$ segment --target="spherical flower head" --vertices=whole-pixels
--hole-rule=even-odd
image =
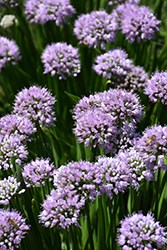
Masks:
[[[14,40],[9,40],[8,38],[1,36],[0,37],[0,72],[3,67],[6,67],[6,63],[9,62],[14,65],[17,63],[15,62],[21,59],[21,58],[19,49]]]
[[[0,204],[4,204],[5,205],[9,204],[9,202],[12,197],[13,196],[17,193],[22,193],[24,192],[23,188],[21,191],[18,190],[20,185],[21,185],[21,183],[16,181],[18,180],[12,176],[8,176],[8,178],[4,178],[3,180],[0,180]]]
[[[67,18],[71,18],[76,11],[75,10],[71,4],[70,6],[70,1],[68,0],[27,0],[25,4],[25,14],[27,15],[27,19],[31,21],[29,22],[36,23],[45,24],[46,22],[51,21],[53,20],[57,26],[62,25],[65,23],[67,23]]]
[[[132,63],[133,62],[126,57],[128,57],[127,53],[123,50],[119,48],[115,49],[113,49],[103,54],[96,57],[95,60],[95,65],[93,65],[93,68],[97,74],[107,78],[109,79],[113,79],[113,80],[118,82],[122,81],[129,71],[131,71]]]
[[[0,238],[1,240],[0,245],[1,249],[10,250],[15,248],[19,248],[19,244],[21,241],[25,236],[24,236],[30,228],[27,224],[26,226],[25,220],[22,215],[20,215],[16,210],[8,211],[10,210],[0,209]]]
[[[24,160],[27,158],[28,152],[25,146],[24,144],[23,146],[22,140],[20,135],[16,133],[14,133],[9,135],[7,134],[2,137],[0,135],[0,169],[6,170],[9,168],[13,168],[13,164],[14,162],[20,165],[23,159]]]
[[[148,168],[153,169],[156,171],[158,167],[163,168],[161,169],[165,170],[167,169],[167,165],[164,162],[164,157],[167,153],[167,126],[155,125],[151,127],[146,129],[143,133],[143,136],[137,141],[136,146],[137,150],[139,150],[145,159],[145,160],[147,164]]]
[[[0,118],[0,136],[2,137],[6,135],[7,134],[9,135],[13,133],[17,133],[21,135],[21,139],[25,142],[26,140],[30,140],[28,137],[35,132],[36,132],[36,127],[35,129],[34,125],[29,118],[15,114],[9,114]]]
[[[84,44],[95,48],[99,45],[100,45],[102,49],[105,49],[106,42],[111,42],[109,43],[115,42],[116,31],[118,30],[118,26],[115,18],[112,14],[108,14],[105,10],[101,10],[97,11],[92,11],[91,13],[85,14],[80,15],[76,21],[75,19],[74,28],[74,33],[79,41],[80,44]]]
[[[54,178],[54,183],[55,189],[51,190],[51,194],[47,196],[47,198],[42,205],[43,209],[39,216],[41,223],[46,227],[51,227],[55,226],[60,229],[63,228],[69,228],[69,226],[73,224],[80,227],[78,220],[80,215],[80,211],[84,208],[86,200],[94,201],[95,197],[100,194],[98,190],[99,180],[96,181],[95,175],[101,170],[92,163],[80,160],[82,161],[76,162],[71,162],[66,165],[63,165],[55,171]]]
[[[29,89],[25,88],[16,95],[15,100],[13,106],[13,113],[19,115],[21,115],[30,119],[34,122],[37,121],[39,122],[40,126],[45,126],[43,127],[47,128],[53,125],[54,121],[56,120],[55,115],[54,109],[54,105],[56,101],[54,96],[53,98],[52,94],[44,87],[32,86]]]
[[[121,148],[126,148],[129,144],[133,146],[132,139],[138,135],[135,132],[136,124],[139,122],[142,115],[142,106],[140,105],[138,96],[124,90],[114,89],[110,89],[110,90],[94,94],[87,97],[83,97],[75,107],[74,112],[73,118],[75,122],[74,134],[76,135],[80,143],[84,141],[85,146],[94,146],[103,147],[106,154],[111,152],[115,153]]]
[[[62,79],[66,79],[67,76],[72,76],[76,77],[79,72],[80,74],[81,67],[81,63],[79,59],[79,56],[78,49],[73,47],[72,45],[67,45],[67,43],[63,42],[59,42],[57,43],[52,43],[51,45],[47,45],[42,54],[41,58],[44,65],[44,74],[51,72],[51,76],[55,75],[56,74],[58,75],[60,80]]]
[[[153,102],[157,102],[158,100],[162,103],[166,105],[167,105],[167,94],[166,96],[167,90],[167,71],[161,71],[163,72],[158,72],[154,73],[151,77],[151,79],[147,80],[146,85],[144,91],[147,96],[148,94],[149,99]]]
[[[145,249],[153,249],[161,248],[166,245],[167,241],[167,233],[163,231],[165,230],[165,228],[161,226],[159,222],[154,219],[153,215],[149,214],[148,212],[146,216],[145,216],[140,212],[139,214],[135,213],[130,216],[130,215],[120,222],[121,226],[118,230],[118,245],[121,246],[121,249],[134,249],[138,250]],[[157,247],[158,248],[155,248],[155,243]]]
[[[94,164],[87,161],[82,161],[82,160],[78,162],[71,162],[66,165],[63,165],[55,171],[54,178],[54,185],[57,189],[61,186],[62,188],[66,189],[67,186],[73,186],[74,189],[78,191],[76,192],[85,198],[85,199],[89,198],[92,202],[96,198],[94,197],[98,195],[98,191],[96,186],[96,182],[94,181],[95,177],[95,175],[99,170],[99,168],[94,166]]]
[[[14,24],[15,16],[16,15],[4,15],[0,22],[0,26],[4,28],[7,28],[13,25]]]
[[[25,165],[24,165],[22,173],[25,183],[27,187],[35,186],[37,187],[41,185],[45,185],[46,180],[52,181],[55,168],[54,164],[50,164],[49,161],[49,159],[40,159],[36,158],[36,159]]]
[[[118,15],[118,21],[120,21],[121,30],[124,35],[125,35],[126,39],[133,43],[137,37],[137,41],[139,42],[144,39],[149,40],[154,39],[155,33],[157,31],[159,31],[159,27],[160,22],[156,17],[150,10],[149,7],[145,6],[139,6],[134,4],[127,3],[120,5],[114,10],[114,16]]]

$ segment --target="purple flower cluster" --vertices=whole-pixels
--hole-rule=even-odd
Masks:
[[[27,158],[28,152],[26,148],[23,144],[21,140],[21,136],[19,134],[15,133],[13,134],[6,134],[5,136],[1,137],[0,138],[0,169],[6,170],[9,168],[13,168],[13,164],[14,162],[20,165],[22,160],[23,160]]]
[[[139,4],[140,0],[111,0],[113,1],[109,1],[108,4],[109,5],[111,6],[117,4],[121,4],[127,2],[125,3],[135,4]]]
[[[8,38],[1,36],[0,37],[0,72],[3,67],[6,67],[6,63],[9,62],[10,62],[14,65],[17,63],[15,62],[21,59],[21,58],[19,49],[14,40],[9,40]]]
[[[29,163],[25,165],[24,165],[22,173],[25,183],[27,187],[31,187],[32,185],[37,187],[41,185],[45,185],[46,180],[52,181],[54,172],[55,171],[55,167],[54,165],[49,163],[49,159],[38,159],[38,158],[33,161],[33,160]]]
[[[94,182],[94,175],[100,170],[95,168],[94,164],[89,162],[79,161],[81,162],[72,162],[66,165],[61,167],[55,171],[54,179],[54,183],[55,189],[51,190],[51,194],[47,196],[47,198],[42,205],[43,209],[39,216],[41,223],[46,227],[51,227],[56,226],[59,228],[68,228],[72,223],[79,227],[78,220],[80,211],[84,206],[87,199],[93,200],[99,193],[96,189],[96,182]]]
[[[67,43],[63,42],[59,42],[57,43],[52,43],[51,45],[47,45],[43,52],[41,57],[42,61],[44,64],[44,74],[51,72],[51,76],[55,75],[55,74],[59,75],[59,79],[66,79],[66,76],[70,76],[71,75],[75,77],[76,77],[79,72],[80,74],[81,67],[81,63],[79,59],[79,56],[78,49],[73,47],[72,45],[67,45]]]
[[[124,90],[114,89],[110,89],[110,90],[94,94],[87,97],[83,97],[75,107],[74,112],[73,118],[75,122],[74,132],[77,137],[79,142],[84,142],[85,146],[102,147],[104,148],[105,153],[115,153],[121,148],[126,148],[129,144],[132,145],[133,138],[137,136],[135,132],[136,124],[139,122],[142,115],[142,107],[139,102],[137,95],[131,93]]]
[[[16,0],[1,0],[0,3],[0,8],[2,6],[3,7],[7,5],[10,5],[10,7],[14,7],[19,5],[18,4]]]
[[[149,169],[153,169],[156,171],[158,167],[159,167],[165,170],[167,169],[167,165],[164,162],[164,156],[166,156],[167,154],[167,126],[156,125],[146,129],[143,133],[143,135],[137,142],[136,148],[138,149],[143,156],[147,165],[147,166]]]
[[[151,77],[152,78],[148,80],[146,84],[145,89],[144,91],[147,96],[148,94],[149,99],[153,102],[157,102],[159,100],[164,104],[166,105],[167,103],[167,71],[162,71],[164,72],[158,72],[154,73]]]
[[[85,14],[80,15],[74,24],[74,33],[77,37],[79,41],[80,44],[84,44],[95,48],[100,44],[101,48],[105,49],[106,42],[110,42],[110,43],[115,41],[116,32],[118,29],[118,25],[115,18],[112,14],[108,14],[105,10],[101,10],[97,11],[92,11],[91,13]]]
[[[121,32],[125,35],[126,39],[133,43],[137,37],[137,41],[140,42],[144,39],[149,40],[153,39],[156,31],[159,31],[159,27],[160,22],[156,17],[150,10],[149,7],[145,6],[139,6],[135,4],[126,3],[124,4],[118,5],[116,9],[114,9],[113,14],[116,18],[117,16],[117,21],[120,22]]]
[[[153,215],[149,214],[148,212],[146,216],[145,216],[140,212],[139,214],[135,213],[131,216],[125,217],[125,219],[120,222],[121,226],[122,227],[118,229],[119,234],[118,239],[118,245],[122,247],[120,248],[123,250],[128,250],[137,249],[135,250],[148,249],[155,250],[155,243],[158,248],[161,248],[167,244],[167,234],[164,227],[160,226],[160,223],[154,219]]]
[[[65,23],[67,23],[67,18],[71,18],[75,12],[75,10],[71,4],[70,6],[70,1],[68,0],[27,0],[25,4],[25,13],[30,21],[31,22],[44,24],[49,21],[53,20],[57,26],[62,25]]]
[[[7,134],[9,135],[13,133],[17,133],[21,135],[21,137],[20,138],[25,141],[26,140],[28,140],[28,136],[36,132],[36,128],[35,128],[33,123],[31,122],[29,118],[15,114],[9,114],[0,118],[0,136],[3,137]]]
[[[96,168],[98,167],[100,171],[95,175],[96,180],[97,184],[99,181],[99,190],[101,194],[106,193],[109,198],[112,199],[113,195],[114,194],[118,194],[119,192],[123,192],[128,189],[131,184],[135,189],[139,188],[141,180],[145,178],[148,182],[149,181],[153,179],[154,173],[151,171],[147,169],[145,162],[142,156],[138,151],[133,148],[128,149],[130,150],[121,151],[114,157],[99,157],[98,161],[99,162],[95,163]]]
[[[0,249],[8,250],[14,250],[15,248],[19,248],[19,244],[24,237],[24,236],[30,228],[27,224],[26,226],[25,220],[18,212],[14,210],[10,211],[8,210],[0,209]]]
[[[19,191],[19,193],[18,191],[18,189],[21,184],[21,183],[16,181],[18,180],[12,176],[8,176],[7,180],[5,177],[3,180],[0,180],[0,204],[5,204],[5,205],[9,204],[9,202],[12,196],[14,196],[17,192],[20,194],[21,192],[22,194],[25,190],[23,189]]]
[[[54,121],[56,120],[55,115],[54,109],[54,105],[56,101],[55,99],[52,95],[45,87],[31,86],[29,89],[25,88],[16,95],[15,100],[13,106],[13,113],[19,115],[26,117],[34,122],[34,121],[38,121],[40,125],[45,127],[46,128],[53,125]]]
[[[96,57],[95,59],[95,63],[93,66],[93,68],[97,74],[101,75],[111,80],[111,84],[116,88],[123,88],[131,91],[132,92],[136,92],[140,89],[143,89],[148,78],[148,75],[141,66],[134,66],[131,60],[127,58],[128,56],[126,52],[121,49],[117,48],[118,49],[113,49],[103,54]]]

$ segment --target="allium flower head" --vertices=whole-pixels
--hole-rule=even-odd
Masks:
[[[51,76],[55,75],[55,74],[59,75],[59,79],[66,79],[67,76],[72,76],[76,77],[79,72],[80,74],[81,67],[81,63],[79,59],[79,56],[78,49],[73,47],[72,45],[67,45],[67,43],[63,42],[59,42],[57,43],[52,43],[51,45],[47,45],[43,52],[41,57],[42,61],[44,64],[44,74],[51,72]]]
[[[110,89],[110,90],[94,94],[87,97],[83,97],[75,107],[74,112],[73,118],[75,122],[74,132],[78,139],[80,143],[84,142],[86,146],[95,146],[97,145],[104,148],[105,153],[115,153],[121,148],[127,147],[127,145],[132,144],[132,140],[136,135],[135,131],[136,125],[139,122],[142,115],[142,107],[139,102],[137,95],[131,93],[124,90],[114,89]]]
[[[18,6],[18,4],[16,0],[0,0],[0,7],[5,7],[3,6],[10,5],[8,6],[12,7]]]
[[[0,118],[0,136],[2,137],[6,135],[7,134],[9,135],[13,133],[17,133],[21,135],[21,137],[20,138],[25,141],[26,140],[27,140],[29,135],[34,134],[32,133],[36,132],[36,127],[35,129],[34,125],[29,118],[23,116],[12,114],[8,114],[10,115],[6,115]]]
[[[44,87],[32,86],[29,89],[25,88],[16,95],[15,100],[13,106],[13,113],[19,115],[21,115],[30,119],[34,122],[34,121],[38,121],[41,126],[47,127],[52,126],[56,118],[55,119],[54,105],[56,101],[54,96],[53,98],[52,94]]]
[[[148,212],[146,216],[145,216],[140,212],[139,214],[135,213],[130,216],[130,215],[120,222],[121,226],[118,230],[119,234],[118,237],[118,244],[123,250],[128,249],[137,249],[135,250],[147,249],[156,250],[154,249],[161,248],[166,245],[167,241],[167,233],[163,231],[165,230],[165,228],[161,226],[159,222],[154,219],[153,215],[149,214]],[[157,247],[158,248],[155,248],[155,243]]]
[[[165,170],[167,169],[167,165],[165,165],[164,160],[164,156],[166,156],[167,154],[167,126],[156,125],[146,129],[143,133],[143,136],[137,141],[137,145],[136,146],[143,156],[144,157],[147,164],[148,168],[156,170],[158,166]]]
[[[112,6],[113,5],[126,3],[125,2],[127,3],[134,4],[139,4],[140,0],[113,0],[111,1],[110,2],[109,0],[108,5]]]
[[[54,165],[49,163],[49,159],[40,159],[36,158],[38,159],[33,160],[29,163],[25,165],[24,165],[22,173],[26,186],[29,187],[33,185],[36,186],[45,185],[46,180],[52,181],[54,172],[55,171],[55,167]]]
[[[99,44],[103,50],[104,49],[105,49],[106,42],[113,42],[115,41],[116,31],[118,30],[118,26],[115,18],[112,14],[108,14],[105,10],[100,10],[98,11],[92,11],[91,13],[85,14],[80,15],[74,24],[74,33],[77,37],[79,41],[80,44],[85,43],[83,44],[96,48]]]
[[[31,22],[44,24],[49,21],[53,20],[57,26],[62,25],[65,23],[67,23],[67,18],[71,18],[75,12],[75,10],[71,4],[70,6],[70,1],[68,0],[27,0],[25,4],[25,13],[30,21]]]
[[[154,73],[151,77],[152,78],[148,80],[146,84],[145,89],[144,91],[147,96],[148,94],[149,99],[153,102],[157,102],[159,99],[163,104],[167,105],[167,71],[162,71],[164,72],[158,72]]]
[[[21,59],[21,58],[19,49],[14,40],[9,40],[8,38],[0,36],[0,72],[3,67],[6,67],[6,63],[9,62],[14,65],[17,63],[15,62]]]
[[[24,192],[23,188],[22,190],[18,192],[18,189],[21,183],[16,181],[18,180],[12,176],[8,176],[7,180],[5,177],[3,180],[0,180],[0,204],[5,204],[5,205],[9,204],[9,202],[12,196],[13,196],[17,193],[15,192],[22,193]]]
[[[25,145],[22,144],[21,137],[19,134],[15,133],[8,135],[7,133],[6,135],[2,137],[0,135],[0,169],[6,170],[13,167],[13,162],[17,163],[20,165],[22,160],[24,160],[27,158],[28,152],[25,146]]]
[[[15,16],[16,15],[4,15],[0,22],[0,26],[4,28],[7,28],[13,25],[14,24]]]
[[[12,250],[16,248],[19,248],[19,244],[21,241],[25,236],[24,236],[30,228],[27,224],[26,226],[25,220],[17,211],[13,210],[11,211],[3,209],[0,209],[0,240],[1,238],[0,244],[0,248],[3,249],[8,250]]]
[[[42,205],[43,209],[39,216],[40,222],[44,224],[45,227],[51,227],[56,226],[59,228],[66,228],[68,229],[70,225],[74,224],[77,226],[79,226],[78,222],[80,211],[84,206],[87,199],[94,201],[95,196],[99,195],[97,188],[95,177],[95,175],[99,170],[98,166],[97,169],[93,163],[81,161],[79,162],[72,162],[66,165],[61,167],[55,171],[54,182],[55,190],[52,190],[50,195],[47,198]]]
[[[125,34],[126,39],[133,43],[137,37],[138,42],[139,42],[144,39],[149,40],[153,39],[156,31],[159,31],[159,27],[160,22],[156,17],[150,10],[149,7],[145,6],[139,6],[134,4],[126,3],[124,4],[118,5],[118,6],[114,11],[113,15],[118,17],[118,21],[120,21],[121,30],[123,34]]]
[[[126,57],[128,57],[127,53],[123,50],[118,48],[119,49],[113,49],[103,54],[96,57],[95,60],[95,64],[93,67],[93,68],[97,74],[101,75],[109,79],[113,78],[119,81],[123,80],[124,78],[131,69],[132,65],[132,61],[131,60]]]

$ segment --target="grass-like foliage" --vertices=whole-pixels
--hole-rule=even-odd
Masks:
[[[4,0],[0,2],[0,250],[39,250],[146,250],[167,249],[167,114],[167,18],[166,14],[167,4],[165,0],[111,0]]]

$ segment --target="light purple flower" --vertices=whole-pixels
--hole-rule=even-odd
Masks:
[[[13,7],[18,6],[18,2],[15,0],[1,0],[0,3],[0,7],[4,7],[8,5],[11,7]]]
[[[149,79],[146,83],[145,89],[144,91],[147,96],[148,94],[149,99],[153,102],[157,102],[159,100],[164,104],[166,105],[167,103],[167,71],[163,71],[161,72],[157,72],[153,74],[152,73],[151,79]]]
[[[25,88],[16,95],[15,100],[13,106],[13,113],[19,115],[26,117],[30,119],[34,122],[34,121],[38,121],[40,125],[45,127],[46,128],[47,128],[53,125],[56,118],[55,119],[54,105],[56,101],[54,96],[53,98],[52,94],[44,87],[32,86],[29,89]]]
[[[49,21],[53,20],[57,26],[62,25],[65,23],[67,23],[67,18],[71,18],[76,11],[75,10],[71,4],[70,6],[70,1],[68,0],[27,0],[25,4],[25,14],[27,15],[27,19],[31,22],[44,24]]]
[[[113,14],[116,18],[117,15],[117,21],[120,21],[120,25],[122,33],[125,35],[126,39],[133,43],[137,37],[137,41],[140,42],[144,39],[149,40],[154,39],[155,33],[157,31],[159,31],[159,27],[160,22],[147,6],[139,6],[134,4],[126,3],[124,4],[118,5],[116,9],[114,9]]]
[[[156,171],[158,167],[163,168],[161,169],[165,170],[167,169],[167,165],[164,162],[164,156],[166,156],[167,152],[167,126],[155,125],[151,127],[146,129],[143,133],[143,136],[137,141],[136,145],[137,151],[138,149],[143,156],[149,169],[153,169]]]
[[[1,36],[0,37],[0,72],[3,67],[6,67],[6,64],[9,62],[11,62],[11,64],[15,65],[17,61],[21,59],[20,53],[19,49],[14,40],[9,40],[8,38]]]
[[[41,58],[44,65],[44,74],[51,72],[51,76],[55,75],[56,74],[58,75],[60,80],[62,79],[66,79],[67,76],[72,76],[76,77],[79,72],[80,74],[81,67],[81,63],[79,59],[79,56],[78,49],[73,47],[72,45],[67,45],[67,43],[63,42],[59,42],[57,43],[52,43],[51,45],[47,45],[42,54]]]
[[[22,173],[25,183],[27,187],[35,186],[37,187],[41,185],[45,185],[46,180],[52,181],[54,172],[55,171],[55,167],[54,165],[49,163],[49,159],[40,159],[36,158],[36,159],[25,165],[24,165]]]
[[[111,1],[110,2],[109,0],[108,5],[113,6],[111,5],[121,4],[127,2],[125,3],[135,4],[139,4],[140,0],[113,0]]]
[[[125,148],[129,145],[133,145],[133,138],[137,136],[135,132],[136,124],[139,122],[142,115],[142,106],[140,105],[138,96],[124,90],[110,89],[110,90],[94,94],[87,97],[83,97],[75,107],[74,112],[73,118],[75,122],[74,132],[78,139],[80,143],[84,142],[86,146],[96,146],[104,148],[105,153],[116,153],[121,148]]]
[[[5,205],[9,204],[9,202],[12,197],[13,196],[17,193],[22,193],[26,190],[23,190],[23,189],[19,191],[19,187],[21,184],[21,183],[16,181],[18,180],[12,176],[8,176],[8,178],[4,178],[3,180],[0,180],[0,204],[5,204]]]
[[[30,228],[30,226],[26,225],[25,220],[21,214],[15,210],[10,211],[8,210],[0,209],[0,240],[1,238],[0,245],[0,249],[9,250],[7,249],[14,250],[15,248],[19,248],[19,244],[21,241],[25,236],[24,236]]]
[[[36,132],[36,127],[35,129],[34,125],[29,118],[22,116],[13,114],[9,114],[0,118],[0,136],[2,137],[6,135],[6,134],[10,135],[12,133],[16,133],[16,130],[21,136],[20,138],[25,141],[27,140],[31,140],[27,137],[35,132]]]
[[[74,28],[74,33],[79,41],[80,44],[83,44],[96,48],[99,44],[103,50],[104,48],[105,50],[106,42],[115,42],[116,31],[118,30],[118,26],[115,18],[112,14],[108,14],[105,10],[100,10],[98,11],[92,11],[91,13],[85,14],[80,15],[76,21],[75,19]]]
[[[69,228],[69,226],[73,224],[80,227],[78,220],[80,215],[80,211],[84,208],[86,200],[94,201],[95,197],[100,194],[98,190],[98,186],[99,182],[97,184],[95,178],[95,174],[100,170],[97,166],[96,168],[93,163],[82,161],[77,162],[71,162],[66,165],[61,166],[55,171],[54,178],[54,183],[55,189],[51,190],[51,194],[47,196],[47,198],[42,205],[43,211],[39,214],[40,222],[46,227],[50,227],[57,226],[57,228]]]
[[[6,170],[9,168],[13,168],[13,164],[14,162],[20,165],[23,159],[24,160],[27,158],[28,152],[25,146],[25,145],[22,144],[21,137],[19,134],[15,133],[14,133],[9,135],[7,134],[2,137],[0,135],[0,169]]]
[[[145,217],[141,212],[138,213],[134,213],[130,215],[120,222],[121,226],[118,230],[118,244],[123,250],[128,249],[134,249],[138,250],[145,249],[149,249],[153,250],[159,248],[161,248],[167,244],[167,234],[165,231],[166,228],[161,226],[159,222],[155,220],[153,216],[149,212]],[[157,247],[157,248],[154,247],[155,243]]]

